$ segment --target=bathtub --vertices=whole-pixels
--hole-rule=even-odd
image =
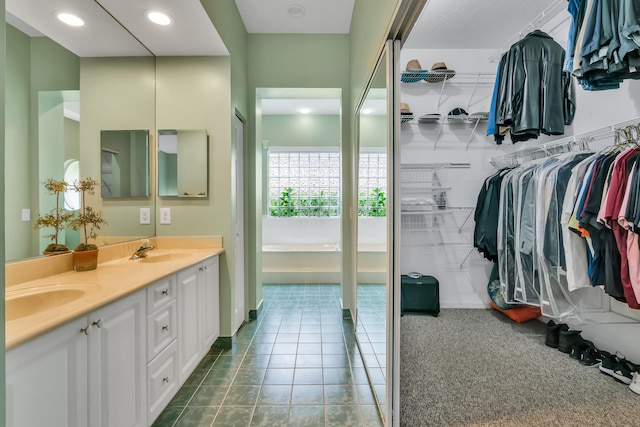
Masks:
[[[342,252],[339,244],[296,244],[268,244],[262,246],[262,269],[263,283],[341,283]],[[385,283],[386,249],[383,245],[361,245],[358,252],[358,283]]]

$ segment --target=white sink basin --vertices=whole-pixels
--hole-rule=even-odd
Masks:
[[[6,321],[10,321],[26,317],[49,310],[58,308],[81,298],[90,290],[100,286],[99,285],[87,284],[52,284],[25,289],[12,291],[7,292],[5,301]]]

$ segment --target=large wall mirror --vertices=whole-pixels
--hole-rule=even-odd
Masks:
[[[387,314],[387,304],[389,289],[387,277],[389,200],[388,159],[388,102],[386,53],[382,53],[364,99],[358,111],[358,135],[357,168],[358,172],[357,273],[357,300],[356,335],[363,359],[376,399],[382,418],[387,419],[387,359],[387,340],[389,329]]]
[[[6,0],[6,8],[5,207],[5,222],[6,262],[42,255],[42,249],[51,241],[41,236],[51,230],[36,230],[32,227],[39,212],[47,213],[55,202],[53,196],[46,194],[42,182],[49,178],[71,180],[84,176],[101,180],[101,129],[155,129],[155,57],[95,1],[85,1],[76,5],[84,14],[88,24],[82,29],[64,28],[51,11],[52,4],[38,0]],[[129,182],[120,188],[120,195],[102,198],[100,190],[90,201],[92,206],[102,211],[109,224],[102,230],[97,243],[101,245],[155,235],[155,219],[144,225],[139,224],[139,209],[145,207],[155,211],[152,194],[154,163],[139,166],[133,163],[124,164],[125,149],[113,146],[112,154],[119,156],[116,162],[121,170],[120,183]],[[131,141],[149,137],[146,131],[145,136],[128,134],[131,144],[126,152],[128,156],[149,159],[149,140],[140,146]],[[82,39],[92,39],[96,31],[105,33],[114,29],[118,34],[101,43],[73,43]],[[72,230],[65,229],[58,238],[69,247],[74,247],[79,238]],[[75,209],[72,198],[66,197],[65,210]],[[122,199],[127,192],[132,198]]]
[[[208,194],[208,136],[206,130],[185,130],[163,129],[158,131],[158,196],[167,197],[206,198]]]

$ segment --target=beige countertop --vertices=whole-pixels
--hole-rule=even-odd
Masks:
[[[22,296],[57,288],[83,289],[85,293],[79,298],[60,306],[18,317],[14,320],[7,320],[5,325],[6,341],[6,350],[10,349],[69,321],[87,314],[98,308],[144,288],[158,280],[224,252],[223,248],[186,248],[182,244],[180,248],[160,248],[150,251],[147,258],[131,260],[126,257],[100,262],[96,270],[80,272],[66,271],[18,283],[8,283],[6,294],[6,301]],[[18,310],[31,310],[30,306]]]

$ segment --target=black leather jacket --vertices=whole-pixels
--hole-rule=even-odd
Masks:
[[[550,135],[559,135],[564,133],[564,126],[572,123],[575,113],[575,95],[570,75],[563,71],[565,52],[563,48],[544,32],[535,30],[513,45],[503,58],[503,67],[501,73],[497,104],[496,124],[511,127],[512,134],[528,134],[534,137],[542,133]]]

